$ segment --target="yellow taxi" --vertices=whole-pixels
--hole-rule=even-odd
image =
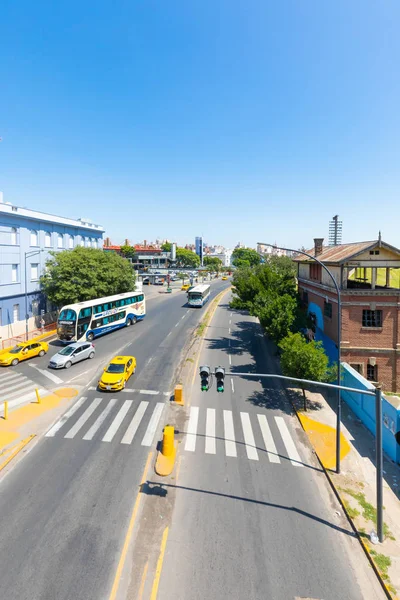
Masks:
[[[132,356],[115,356],[110,362],[107,367],[104,368],[104,371],[98,383],[98,387],[100,390],[117,391],[125,388],[127,382],[132,374],[135,373],[136,367],[136,358]]]
[[[46,342],[27,342],[25,343],[21,343],[4,353],[0,355],[0,366],[10,366],[8,365],[16,366],[19,362],[30,358],[39,356],[42,357],[48,352],[49,347]]]
[[[222,279],[222,281],[224,281],[228,279],[227,276],[223,276]]]
[[[191,287],[190,284],[184,284],[183,286],[182,284],[181,291],[186,291]]]

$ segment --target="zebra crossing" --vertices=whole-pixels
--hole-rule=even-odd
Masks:
[[[285,420],[283,416],[260,414],[191,406],[185,432],[178,433],[181,450],[188,453],[203,453],[209,456],[223,454],[229,458],[246,458],[250,461],[266,460],[273,464],[289,463],[296,467],[303,467],[304,464]],[[45,435],[46,438],[62,437],[67,440],[79,439],[89,442],[96,440],[106,443],[114,442],[130,446],[138,437],[140,445],[149,447],[153,445],[165,406],[165,402],[154,403],[150,401],[100,397],[89,399],[83,397],[73,405]],[[77,420],[73,417],[82,409]]]
[[[13,408],[21,404],[29,402],[36,399],[35,389],[39,387],[36,383],[27,377],[13,370],[9,370],[5,371],[4,368],[1,368],[0,385],[0,402],[7,401],[9,402],[9,409]],[[43,388],[39,388],[39,393],[41,394],[46,392],[47,390]]]

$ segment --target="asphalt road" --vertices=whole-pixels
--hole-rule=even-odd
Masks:
[[[198,380],[191,396],[186,433],[180,441],[180,465],[176,480],[161,484],[166,498],[172,493],[175,498],[158,593],[158,600],[187,600],[227,598],[234,600],[294,600],[300,598],[327,600],[378,600],[385,597],[363,553],[328,486],[326,479],[312,453],[278,381],[264,380],[265,384],[248,378],[226,377],[224,394],[215,392],[215,384],[207,393],[201,392]],[[212,325],[208,329],[199,364],[224,365],[227,370],[249,372],[274,372],[274,365],[255,319],[230,309],[225,302],[216,312]]]
[[[189,309],[185,304],[186,294],[169,295],[148,300],[146,319],[135,326],[103,337],[96,342],[96,360],[72,367],[67,373],[68,377],[79,375],[85,388],[73,414],[64,416],[33,449],[0,483],[0,523],[1,539],[0,578],[0,597],[9,600],[94,600],[108,598],[146,457],[150,448],[159,438],[165,405],[168,401],[182,349],[205,309]],[[123,393],[102,393],[94,389],[98,374],[108,357],[122,352],[136,356],[138,367]],[[230,283],[218,281],[212,285],[212,297]],[[29,370],[29,365],[18,365]]]

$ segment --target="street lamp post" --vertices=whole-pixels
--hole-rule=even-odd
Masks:
[[[322,267],[332,280],[335,288],[338,300],[337,338],[338,360],[338,364],[337,385],[340,386],[341,382],[341,314],[342,310],[340,289],[335,278],[330,270],[326,266],[326,265],[314,256],[303,251],[280,247],[272,244],[264,243],[262,245],[293,253],[301,254],[317,262]],[[336,472],[340,474],[340,455],[341,441],[340,437],[341,429],[341,401],[340,388],[337,388],[337,400],[336,423]]]
[[[24,268],[25,288],[25,313],[26,335],[26,341],[28,341],[28,321],[29,317],[28,310],[28,301],[27,278],[27,258],[34,256],[43,252],[43,249],[39,249],[41,250],[29,251],[25,252]]]

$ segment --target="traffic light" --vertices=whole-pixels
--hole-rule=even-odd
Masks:
[[[225,370],[223,367],[217,367],[215,370],[215,374],[216,382],[217,392],[224,392],[224,388]]]
[[[209,389],[209,383],[210,373],[211,375],[210,367],[206,366],[200,366],[199,373],[200,371],[201,383],[201,391],[208,391]]]

